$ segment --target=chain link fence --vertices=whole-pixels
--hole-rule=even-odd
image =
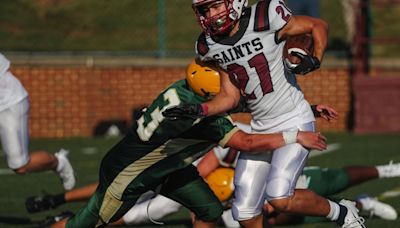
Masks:
[[[154,57],[193,57],[195,41],[201,31],[191,7],[192,0],[151,0],[147,1],[131,0],[106,1],[92,0],[8,0],[3,2],[0,11],[0,49],[4,52],[20,52],[26,54],[36,55],[40,53],[44,54],[48,52],[66,55],[96,55]],[[336,0],[332,1],[320,1],[320,16],[330,24],[328,55],[346,56],[351,46],[344,20],[342,2],[348,0]],[[378,26],[376,31],[380,33],[393,33],[398,34],[398,19],[399,7],[394,8],[388,8],[374,17],[374,21],[377,25],[388,22],[380,19],[391,18],[391,23]],[[380,48],[374,53],[381,55],[397,56],[384,48]],[[254,4],[258,0],[249,0],[249,5]]]

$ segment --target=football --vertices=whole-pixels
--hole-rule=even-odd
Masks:
[[[313,55],[314,49],[313,40],[311,34],[301,34],[299,35],[291,36],[286,39],[286,42],[284,47],[283,54],[284,59],[286,59],[291,63],[295,65],[300,63],[300,59],[297,57],[291,54],[293,51],[301,53],[305,55]]]

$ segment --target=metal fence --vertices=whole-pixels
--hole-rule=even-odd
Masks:
[[[146,56],[163,58],[168,57],[189,57],[194,55],[194,44],[201,30],[197,22],[191,6],[191,0],[150,0],[146,1],[132,0],[105,1],[98,0],[17,0],[13,1],[3,1],[0,10],[0,50],[7,52],[39,53],[45,54],[51,52],[75,55],[81,55],[100,56],[104,55],[119,56]],[[330,26],[329,54],[343,57],[349,52],[351,45],[347,38],[347,30],[345,25],[342,4],[348,0],[335,0],[333,1],[320,1],[320,16],[327,21]],[[397,27],[400,20],[395,20],[399,12],[398,8],[390,8],[383,13],[378,14],[374,19],[395,15],[390,19],[391,31],[394,33],[398,31]],[[379,49],[378,55],[384,55],[391,52],[384,49]],[[379,27],[380,31],[387,32],[389,24]],[[397,1],[386,1],[388,6]],[[249,0],[250,5],[258,0]]]

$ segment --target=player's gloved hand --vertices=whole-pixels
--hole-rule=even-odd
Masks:
[[[295,67],[290,69],[292,72],[296,74],[300,74],[304,75],[310,72],[320,68],[320,62],[318,58],[314,56],[306,55],[303,54],[295,51],[294,50],[291,54],[301,59],[300,63]]]
[[[313,112],[315,117],[321,117],[326,120],[329,121],[338,119],[339,114],[338,113],[335,109],[327,105],[321,104],[317,104],[319,105],[311,105],[311,108]]]
[[[163,116],[170,119],[177,120],[175,119],[190,118],[195,119],[204,117],[208,114],[206,114],[204,109],[203,109],[202,105],[198,104],[181,104],[183,105],[178,105],[174,107],[169,108],[162,112]]]

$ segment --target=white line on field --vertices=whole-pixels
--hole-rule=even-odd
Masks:
[[[385,192],[381,193],[378,197],[378,199],[384,199],[396,197],[400,196],[400,187],[395,187],[397,188],[394,188]]]
[[[86,147],[81,150],[82,152],[82,154],[89,155],[93,155],[97,153],[98,151],[99,150],[95,147]]]
[[[13,175],[15,174],[16,176],[16,173],[12,170],[8,168],[0,168],[0,175]],[[42,174],[54,174],[54,171],[49,171],[51,170],[47,171],[39,172]]]
[[[312,150],[311,151],[309,155],[309,157],[314,157],[327,154],[328,153],[330,153],[337,150],[341,148],[341,147],[340,143],[333,143],[328,145],[326,150],[322,151]]]
[[[15,173],[11,170],[12,169],[7,168],[0,168],[0,175],[10,175]]]

